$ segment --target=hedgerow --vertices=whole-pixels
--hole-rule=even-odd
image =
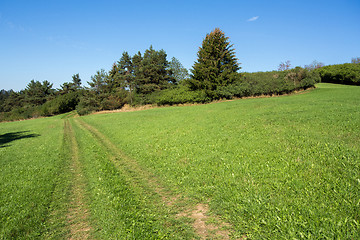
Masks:
[[[316,71],[320,74],[321,80],[322,82],[333,83],[345,84],[354,85],[360,85],[360,63],[344,63],[346,64],[331,65],[323,67],[317,70]]]

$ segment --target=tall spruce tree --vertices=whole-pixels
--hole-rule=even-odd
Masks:
[[[191,90],[205,90],[210,95],[212,95],[214,90],[216,90],[218,86],[225,86],[234,82],[238,79],[239,75],[238,71],[240,68],[237,58],[235,56],[235,51],[232,44],[230,44],[229,39],[218,27],[209,34],[207,34],[197,54],[198,58],[193,67],[191,77],[187,82]]]

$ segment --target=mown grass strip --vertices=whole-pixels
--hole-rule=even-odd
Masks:
[[[72,127],[68,120],[65,120],[64,133],[65,137],[69,143],[69,151],[71,155],[71,162],[70,166],[71,176],[71,180],[70,199],[67,216],[69,223],[70,234],[69,239],[89,239],[90,235],[91,227],[89,223],[89,212],[85,192],[86,187],[86,183],[84,178],[82,174],[82,168],[81,163],[79,160],[79,152],[76,140],[73,132]]]
[[[121,170],[123,170],[125,175],[128,175],[132,182],[139,185],[144,189],[148,189],[147,191],[159,194],[159,196],[164,202],[164,204],[169,205],[177,200],[175,196],[161,184],[157,178],[151,173],[141,168],[135,160],[128,157],[119,149],[107,138],[95,128],[86,123],[80,119],[76,119],[75,121],[92,133],[93,136],[105,147],[111,151],[111,159],[116,166]]]
[[[90,209],[95,228],[95,237],[103,239],[183,239],[189,239],[193,236],[189,227],[171,217],[170,213],[161,205],[157,194],[142,186],[141,181],[133,179],[117,166],[114,163],[114,157],[112,152],[108,148],[104,147],[96,137],[84,127],[77,123],[77,119],[72,119],[73,124],[76,137],[78,140],[80,161],[83,162],[85,177],[89,180],[88,192],[90,200]]]
[[[75,119],[78,123],[92,133],[95,138],[99,140],[102,144],[112,152],[111,160],[118,169],[126,176],[128,181],[136,192],[143,195],[144,193],[149,196],[153,196],[149,202],[149,204],[153,204],[157,205],[157,208],[164,208],[167,213],[173,215],[174,220],[180,216],[189,218],[195,223],[191,225],[201,239],[205,239],[220,236],[229,238],[231,226],[217,219],[218,226],[227,226],[227,230],[220,229],[216,226],[209,224],[205,222],[208,206],[205,204],[196,204],[185,196],[180,194],[176,195],[168,189],[166,189],[154,175],[140,167],[136,161],[137,160],[132,159],[127,156],[119,149],[105,136],[95,128],[86,123],[80,119]],[[198,211],[199,206],[203,211]]]

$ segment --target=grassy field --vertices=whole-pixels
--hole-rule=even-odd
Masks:
[[[120,239],[354,239],[360,238],[360,87],[328,84],[319,84],[318,88],[301,94],[269,98],[259,98],[184,107],[159,108],[135,112],[92,115],[81,117],[69,114],[56,117],[0,124],[0,239],[22,238]]]

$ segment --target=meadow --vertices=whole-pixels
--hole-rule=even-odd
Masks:
[[[61,238],[88,239],[354,239],[360,238],[360,87],[321,83],[316,88],[297,94],[267,98],[253,98],[199,105],[165,107],[133,112],[98,114],[79,117],[72,113],[55,117],[0,124],[0,239],[57,239]]]

